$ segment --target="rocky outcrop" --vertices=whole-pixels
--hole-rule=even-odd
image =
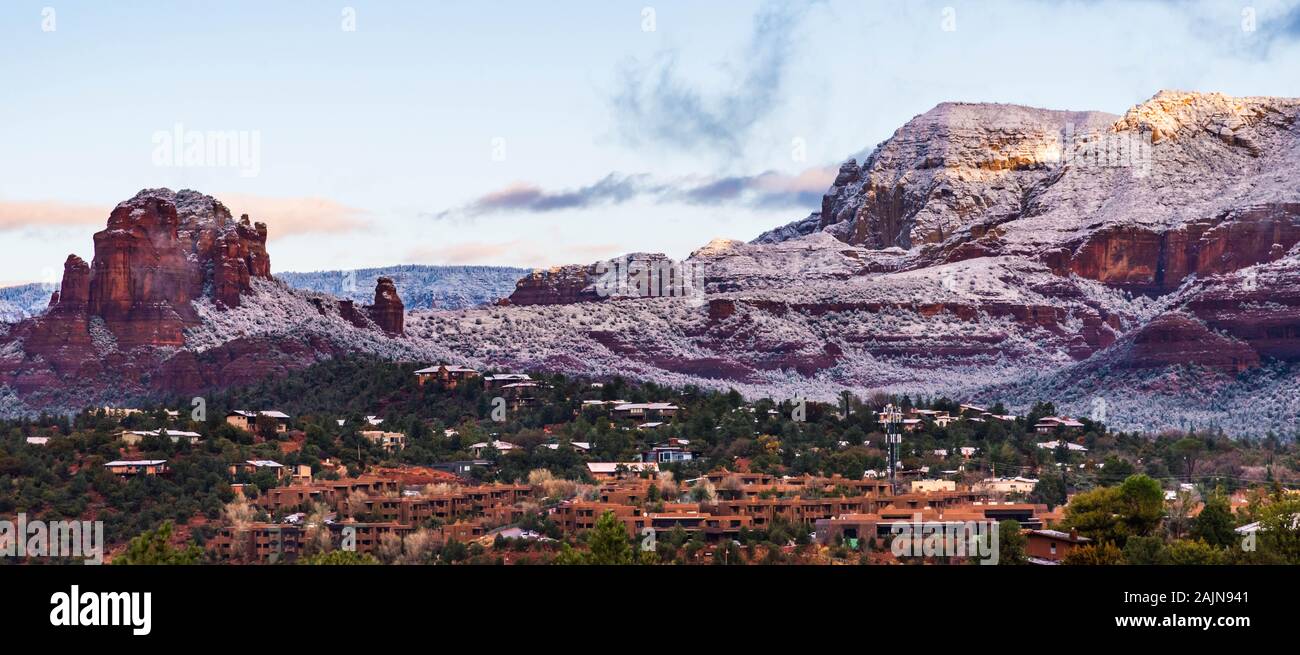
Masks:
[[[56,370],[62,373],[74,373],[95,358],[96,352],[90,331],[89,296],[90,267],[83,259],[71,254],[65,262],[63,280],[59,291],[55,292],[50,309],[42,316],[19,323],[9,335],[23,338],[25,347],[31,352],[38,354]]]
[[[184,343],[183,330],[198,320],[189,304],[201,291],[199,272],[180,245],[177,229],[179,221],[174,203],[156,196],[138,196],[133,200],[118,205],[110,215],[107,229],[95,234],[95,257],[92,261],[89,312],[103,319],[120,343],[130,347],[146,345],[178,346]]]
[[[82,259],[75,255],[69,255],[64,265],[64,273],[60,289],[54,299],[53,308],[57,312],[78,313],[84,313],[88,310],[89,302],[90,276],[90,266]]]
[[[1153,143],[1191,139],[1207,134],[1230,146],[1242,148],[1253,156],[1261,155],[1261,138],[1257,130],[1271,122],[1276,125],[1279,120],[1288,125],[1295,117],[1288,114],[1287,99],[1250,97],[1239,98],[1217,93],[1192,93],[1176,91],[1162,91],[1149,100],[1129,110],[1115,125],[1115,131],[1135,131],[1149,134]]]
[[[1191,363],[1201,367],[1231,374],[1235,374],[1259,365],[1261,357],[1248,343],[1213,331],[1203,322],[1183,312],[1171,312],[1161,315],[1135,331],[1124,348],[1118,348],[1115,355],[1109,358],[1119,369],[1162,369],[1166,367]]]
[[[593,282],[597,276],[594,266],[568,265],[564,266],[536,270],[517,281],[515,291],[507,298],[501,304],[518,305],[548,305],[598,301],[603,299],[596,293]]]
[[[1022,212],[1026,195],[1061,165],[1063,140],[1067,135],[1098,130],[1118,117],[1098,112],[1051,111],[1011,105],[944,103],[910,121],[874,150],[860,166],[854,158],[843,164],[831,189],[825,194],[820,212],[816,213],[816,230],[826,230],[848,243],[874,248],[907,247],[942,242],[970,224],[992,217],[1011,217]],[[760,243],[790,238],[811,232],[812,217],[760,237]]]
[[[369,316],[384,332],[392,336],[402,336],[404,332],[404,306],[392,279],[385,277],[380,277],[377,281],[374,303],[369,309]]]
[[[549,305],[599,301],[638,297],[657,297],[675,294],[674,283],[682,270],[678,263],[659,253],[632,253],[619,258],[599,261],[588,266],[572,265],[536,270],[518,281],[514,292],[498,304],[505,305]]]
[[[261,223],[251,224],[248,215],[244,214],[237,223],[232,224],[214,239],[212,249],[212,293],[216,302],[227,307],[239,306],[239,297],[251,288],[251,278],[270,278],[270,263],[265,248],[267,233],[266,225]]]
[[[328,301],[324,299],[320,299],[316,304],[317,309],[322,315],[326,315],[331,310],[335,311],[345,320],[354,326],[361,328],[367,328],[374,325],[374,321],[370,319],[367,315],[357,308],[355,302],[349,299],[340,300],[335,303],[328,303],[329,308],[325,307]]]
[[[1181,310],[1199,319],[1212,331],[1246,344],[1263,358],[1300,363],[1300,253],[1292,252],[1280,260],[1242,270],[1232,275],[1213,277],[1188,293],[1180,304]]]

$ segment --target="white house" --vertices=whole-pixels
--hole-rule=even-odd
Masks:
[[[505,454],[519,447],[511,443],[499,440],[494,440],[490,442],[480,442],[473,444],[468,447],[476,458],[481,457],[483,451],[488,449],[489,445],[500,453]]]
[[[1049,416],[1041,419],[1035,425],[1035,431],[1041,434],[1050,434],[1059,429],[1074,430],[1084,427],[1082,423],[1076,420],[1065,417]]]
[[[1070,442],[1063,442],[1060,440],[1054,440],[1050,441],[1037,443],[1037,447],[1041,449],[1056,450],[1054,449],[1060,448],[1063,443],[1068,450],[1074,452],[1086,452],[1089,450],[1082,445]]]
[[[629,473],[654,472],[658,472],[658,464],[654,462],[589,462],[587,467],[592,476],[598,479],[615,477],[621,467]]]
[[[161,436],[170,438],[172,443],[177,443],[182,440],[191,443],[197,443],[202,441],[202,435],[196,432],[162,429],[150,431],[124,431],[120,437],[122,441],[128,445],[138,445],[145,437],[154,436]]]
[[[1039,480],[1022,477],[1013,477],[1011,478],[987,478],[977,485],[977,490],[985,493],[1006,494],[1018,493],[1025,494],[1031,493]]]

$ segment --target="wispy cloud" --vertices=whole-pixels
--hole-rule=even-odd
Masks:
[[[1284,13],[1277,18],[1274,24],[1264,26],[1265,31],[1274,37],[1289,40],[1295,40],[1300,39],[1300,4],[1291,7]]]
[[[91,205],[72,204],[54,201],[0,201],[0,231],[6,231],[37,227],[59,227],[92,225],[106,222],[108,213],[107,208]]]
[[[462,206],[425,215],[438,220],[475,217],[495,213],[545,213],[560,210],[576,210],[615,205],[639,200],[659,204],[674,204],[714,206],[725,205],[763,209],[813,209],[820,205],[822,195],[834,180],[838,169],[834,167],[814,167],[793,175],[772,171],[746,176],[692,176],[660,181],[648,174],[628,175],[612,173],[592,184],[573,189],[549,190],[531,184],[517,183],[477,198]]]
[[[683,78],[678,70],[678,53],[663,52],[650,62],[630,61],[622,65],[612,102],[622,135],[630,144],[650,143],[695,152],[701,145],[717,149],[729,155],[739,155],[752,129],[778,106],[795,46],[795,30],[816,0],[768,0],[755,15],[750,41],[735,63],[738,73],[735,87],[720,93],[707,93],[702,85]]]
[[[366,225],[365,212],[325,198],[309,197],[274,197],[230,193],[216,195],[236,216],[246,213],[255,220],[268,224],[269,238],[273,239],[306,234],[336,234],[356,230]],[[17,230],[83,226],[102,227],[106,222],[113,205],[109,204],[102,206],[66,203],[58,201],[0,201],[0,232]]]
[[[558,191],[548,191],[534,185],[517,183],[485,195],[460,208],[447,210],[434,215],[435,218],[470,217],[493,212],[529,212],[538,213],[569,209],[582,209],[601,204],[621,204],[643,193],[648,179],[646,175],[628,176],[612,173],[595,183],[575,189]]]
[[[695,205],[716,205],[734,203],[743,206],[765,209],[778,209],[815,208],[819,206],[823,195],[835,179],[838,169],[834,167],[818,167],[805,170],[793,176],[771,171],[751,176],[728,176],[701,183],[695,186],[678,187],[663,194],[660,199],[664,201],[677,201]]]
[[[312,234],[338,234],[354,231],[364,227],[369,223],[364,210],[351,207],[330,199],[317,197],[274,197],[244,194],[228,193],[214,195],[220,200],[236,215],[247,214],[254,220],[266,223],[268,227],[268,238],[273,239]]]
[[[1240,6],[1228,5],[1217,0],[1201,0],[1197,2],[1186,0],[1155,0],[1157,5],[1162,5],[1169,14],[1170,22],[1181,17],[1187,21],[1189,38],[1195,39],[1202,50],[1216,49],[1221,52],[1241,54],[1260,60],[1268,60],[1279,55],[1287,57],[1287,53],[1277,51],[1277,46],[1289,46],[1300,40],[1300,3],[1296,0],[1265,0],[1261,2],[1244,3]],[[1099,5],[1109,5],[1098,10],[1106,11],[1113,7],[1117,14],[1125,10],[1125,2],[1120,0],[1092,0]]]

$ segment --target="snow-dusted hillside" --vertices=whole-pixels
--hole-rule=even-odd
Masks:
[[[829,397],[841,389],[898,391],[1000,400],[1020,408],[1040,399],[1057,401],[1074,413],[1110,404],[1109,421],[1119,427],[1152,428],[1215,424],[1234,432],[1293,431],[1295,411],[1251,404],[1250,397],[1288,403],[1289,362],[1300,362],[1300,172],[1300,101],[1284,98],[1236,98],[1210,93],[1162,92],[1121,116],[996,105],[944,104],[916,118],[879,146],[861,166],[846,162],[818,213],[747,243],[719,239],[696,252],[687,264],[703,267],[706,296],[694,303],[663,298],[498,309],[461,315],[420,317],[409,322],[422,338],[438,338],[486,360],[575,371],[616,372],[659,380],[735,387],[761,395]]]
[[[387,337],[373,326],[357,326],[336,313],[320,309],[337,301],[333,296],[290,287],[281,281],[254,280],[253,292],[242,297],[240,307],[233,309],[219,308],[208,298],[193,303],[203,323],[186,331],[186,351],[201,354],[221,348],[233,340],[244,339],[294,339],[306,342],[316,339],[329,344],[331,349],[347,353],[365,353],[396,360],[449,360],[458,356],[437,340],[397,338]]]
[[[861,393],[876,390],[969,397],[992,383],[1018,380],[1035,370],[1060,368],[1074,361],[1073,351],[1087,347],[1088,329],[1103,322],[1100,316],[1114,317],[1122,329],[1139,324],[1160,308],[1152,299],[1130,300],[1122,293],[1083,278],[1061,279],[1039,266],[1016,260],[976,260],[919,270],[839,276],[817,234],[772,248],[741,244],[734,249],[702,251],[709,280],[728,279],[735,291],[710,289],[703,302],[690,298],[650,298],[564,305],[487,308],[454,312],[412,312],[407,319],[407,340],[438,343],[470,360],[510,368],[541,368],[596,375],[624,375],[667,383],[738,389],[753,395],[831,399],[845,388]],[[824,265],[801,268],[790,254],[804,250]]]
[[[296,288],[325,293],[363,303],[372,302],[376,280],[381,277],[392,278],[407,309],[428,309],[432,308],[461,309],[487,304],[510,295],[514,291],[516,281],[528,273],[528,269],[486,266],[443,266],[401,265],[379,268],[310,272],[291,272],[275,274],[277,278]]]
[[[1003,403],[1016,409],[1047,399],[1071,414],[1101,414],[1112,427],[1149,429],[1215,426],[1234,434],[1294,433],[1300,404],[1300,186],[1300,100],[1163,92],[1121,116],[990,105],[945,104],[917,118],[876,149],[863,165],[847,163],[826,195],[822,212],[750,243],[721,239],[703,246],[682,263],[651,254],[618,260],[677,269],[668,279],[692,281],[686,297],[635,297],[640,285],[604,277],[630,269],[582,263],[535,273],[516,291],[517,269],[402,267],[347,273],[286,274],[274,281],[258,275],[230,303],[208,294],[176,308],[198,320],[186,323],[184,337],[123,353],[99,321],[124,318],[117,313],[98,315],[74,302],[0,333],[0,372],[28,406],[65,406],[89,398],[239,385],[345,353],[363,352],[401,361],[458,363],[481,368],[543,370],[735,389],[754,397],[831,399],[845,389],[863,396],[879,391]],[[358,306],[369,302],[378,276],[393,277],[407,309],[404,321],[381,330]],[[86,263],[69,259],[74,281],[86,276]],[[94,380],[86,375],[100,361],[115,362]],[[150,335],[146,321],[120,334]],[[510,304],[482,305],[514,291]]]
[[[37,315],[44,311],[49,304],[51,295],[58,287],[54,285],[36,283],[12,287],[0,288],[0,323],[14,323],[28,317]]]

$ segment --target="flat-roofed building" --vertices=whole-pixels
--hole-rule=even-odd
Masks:
[[[158,475],[165,473],[167,469],[166,464],[167,460],[116,460],[105,463],[104,466],[112,473],[119,476]]]

